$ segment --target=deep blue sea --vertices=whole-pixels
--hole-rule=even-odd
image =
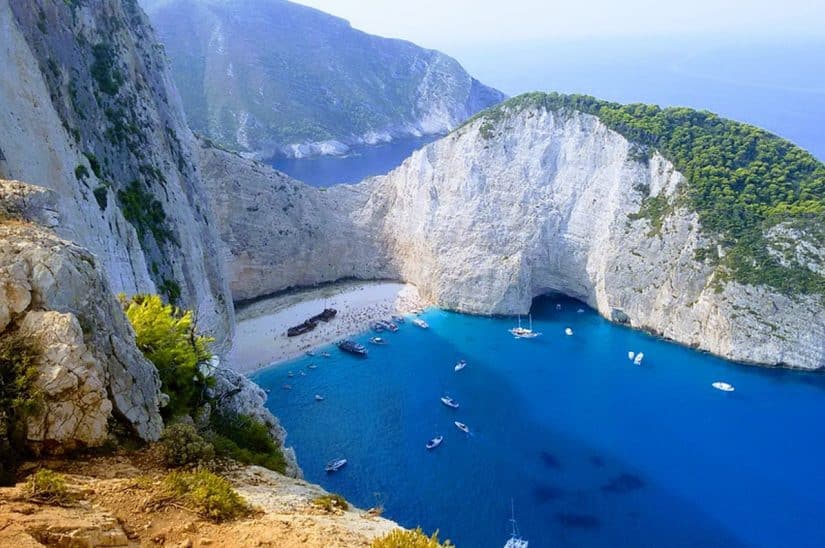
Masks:
[[[381,503],[386,516],[404,525],[438,529],[461,547],[502,547],[507,537],[511,498],[523,533],[532,548],[556,546],[652,547],[703,546],[824,546],[825,538],[825,376],[735,364],[610,323],[576,301],[561,297],[544,297],[533,303],[533,327],[544,335],[535,340],[515,340],[508,332],[515,319],[475,317],[431,309],[424,316],[432,328],[423,331],[407,322],[385,347],[371,346],[368,359],[352,358],[330,347],[332,358],[307,357],[257,373],[254,380],[272,390],[269,405],[284,425],[307,478],[365,508]],[[323,472],[324,462],[339,455],[349,459],[349,465],[333,476]],[[424,442],[441,433],[446,441],[432,453],[425,450]],[[737,391],[726,394],[710,387],[718,379],[734,384]],[[646,354],[642,366],[634,366],[626,357],[629,350]],[[459,410],[447,409],[438,399],[446,394],[458,399]],[[468,436],[454,428],[453,420],[464,421],[473,431]],[[468,367],[457,374],[452,367],[460,357],[469,361]],[[356,338],[366,344],[369,333]]]
[[[347,156],[321,156],[302,159],[277,158],[270,161],[270,165],[294,178],[318,187],[325,187],[341,183],[356,183],[370,176],[386,174],[399,165],[416,150],[439,138],[438,134],[416,138],[406,138],[379,145],[355,147]]]

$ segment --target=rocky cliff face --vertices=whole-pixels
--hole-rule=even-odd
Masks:
[[[98,0],[67,2],[60,0],[0,0],[0,54],[4,73],[0,87],[0,177],[13,178],[51,188],[60,198],[54,206],[62,221],[54,227],[60,236],[84,246],[94,254],[114,292],[159,293],[196,312],[199,325],[217,339],[219,348],[225,347],[233,331],[232,309],[215,235],[207,217],[208,201],[192,156],[192,138],[160,48],[143,13],[134,1]]]
[[[192,129],[231,149],[268,157],[278,154],[297,157],[319,154],[343,154],[354,144],[384,142],[402,136],[443,133],[449,131],[476,112],[503,100],[503,94],[476,81],[453,59],[437,51],[427,50],[408,42],[377,37],[355,30],[344,20],[295,3],[278,0],[142,0],[168,53]]]
[[[534,297],[553,290],[581,299],[607,317],[736,360],[813,369],[825,366],[825,324],[822,301],[816,296],[785,296],[765,286],[748,286],[722,279],[713,263],[698,259],[698,250],[716,246],[702,230],[696,214],[679,205],[675,194],[687,181],[668,161],[656,153],[648,160],[639,160],[633,144],[592,115],[527,109],[499,120],[493,128],[480,119],[419,151],[388,176],[373,178],[353,187],[337,186],[322,192],[291,181],[273,171],[212,149],[204,154],[204,172],[211,188],[228,188],[237,203],[216,209],[233,266],[232,285],[236,298],[249,298],[297,284],[337,279],[343,272],[360,277],[394,277],[416,284],[423,295],[442,307],[480,314],[526,314]],[[668,214],[655,224],[639,212],[644,200],[653,197],[673,203]],[[816,261],[816,253],[806,253],[807,260]]]
[[[259,163],[202,143],[200,154],[202,172],[213,202],[216,223],[220,230],[233,298],[238,301],[257,297],[292,287],[313,285],[322,282],[347,278],[397,278],[399,274],[388,253],[383,253],[383,239],[376,229],[380,222],[383,200],[368,183],[353,186],[343,185],[325,189],[311,187]]]
[[[99,446],[106,440],[112,415],[129,425],[136,435],[147,440],[157,439],[163,426],[160,414],[160,382],[154,366],[144,358],[135,345],[134,335],[103,273],[97,258],[84,249],[32,223],[45,220],[51,225],[60,226],[61,219],[54,214],[59,199],[53,192],[21,183],[0,180],[0,282],[0,337],[16,330],[40,348],[38,385],[44,400],[43,408],[29,419],[27,444],[36,451],[60,451]]]

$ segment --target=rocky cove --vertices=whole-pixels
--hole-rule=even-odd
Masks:
[[[256,485],[321,492],[297,481],[301,471],[291,450],[284,448],[284,430],[266,406],[267,394],[238,371],[246,364],[233,363],[230,352],[235,340],[235,302],[338,280],[396,280],[418,288],[418,303],[479,315],[527,314],[535,297],[554,291],[589,304],[604,318],[733,360],[817,371],[825,365],[825,320],[821,295],[822,233],[816,229],[822,195],[816,184],[804,187],[788,167],[790,202],[768,203],[750,225],[758,228],[762,255],[743,255],[739,240],[704,223],[710,219],[693,198],[699,170],[676,168],[680,160],[660,134],[657,149],[650,136],[657,128],[633,133],[633,120],[647,120],[644,108],[618,123],[609,108],[514,101],[482,114],[417,152],[388,174],[356,184],[314,188],[243,156],[196,138],[188,126],[161,44],[136,1],[0,0],[0,57],[6,70],[0,83],[0,336],[25,340],[40,347],[31,381],[43,397],[42,406],[26,415],[22,445],[36,464],[57,457],[72,471],[75,460],[112,443],[118,457],[138,469],[146,452],[128,450],[129,443],[154,444],[162,434],[169,395],[162,389],[161,372],[138,347],[136,333],[116,295],[160,294],[166,302],[191,312],[199,333],[214,339],[209,367],[211,405],[187,418],[195,426],[224,411],[260,422],[285,457],[287,478],[249,468],[232,477],[246,494]],[[354,512],[322,517],[319,545],[341,533],[356,535],[340,543],[366,544],[393,524]],[[788,160],[804,165],[804,184],[821,180],[822,164],[814,163],[790,144],[761,133],[753,138],[762,146],[779,148]],[[299,516],[313,512],[308,495],[269,507],[264,494],[259,505],[271,516],[287,510]],[[747,276],[742,263],[800,273],[792,290],[774,277]],[[21,542],[43,527],[10,529],[3,542]],[[475,103],[436,128],[449,129],[482,106]],[[477,89],[478,83],[464,74],[461,89]],[[32,515],[29,505],[5,520]],[[111,514],[94,523],[113,525]],[[16,505],[18,494],[2,494]]]
[[[811,369],[825,366],[825,327],[819,295],[790,295],[765,287],[720,280],[720,273],[711,260],[696,260],[697,252],[717,244],[702,228],[698,216],[676,200],[678,190],[688,185],[683,175],[657,152],[646,161],[633,160],[634,144],[590,114],[535,110],[514,113],[496,125],[497,139],[482,136],[483,118],[416,152],[395,171],[357,184],[314,189],[254,162],[202,144],[200,155],[206,183],[215,199],[215,215],[221,220],[220,237],[227,244],[230,286],[234,299],[248,299],[284,289],[346,278],[402,280],[414,284],[428,302],[448,309],[479,314],[526,314],[534,297],[554,291],[585,301],[605,317],[737,361]],[[674,201],[674,206],[656,228],[638,211],[651,196]]]

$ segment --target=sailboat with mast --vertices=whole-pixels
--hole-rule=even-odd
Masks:
[[[542,333],[534,332],[532,328],[532,317],[533,316],[529,315],[529,328],[522,327],[521,322],[520,315],[518,321],[518,327],[511,328],[509,331],[515,338],[533,338],[538,337]]]
[[[504,548],[528,548],[528,541],[522,538],[519,532],[516,520],[515,518],[513,501],[511,499],[511,513],[512,511],[510,522],[511,522],[512,530],[511,535],[504,546]]]

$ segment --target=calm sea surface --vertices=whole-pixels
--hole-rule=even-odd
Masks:
[[[533,325],[544,336],[533,340],[515,340],[507,331],[515,320],[477,317],[432,310],[423,315],[432,328],[423,331],[407,322],[383,347],[371,346],[368,359],[351,358],[330,347],[331,358],[308,357],[257,373],[254,380],[271,390],[269,408],[281,419],[307,478],[363,507],[383,504],[386,516],[408,526],[422,525],[428,532],[437,528],[461,547],[501,547],[508,536],[509,501],[513,499],[520,527],[532,548],[555,546],[825,546],[825,420],[825,377],[815,374],[758,368],[731,363],[609,323],[574,300],[546,296],[533,305]],[[333,476],[323,472],[324,462],[334,457],[347,457],[349,465]],[[737,391],[726,394],[710,387],[718,379],[734,384]],[[439,434],[446,438],[438,449],[426,452],[424,442]],[[449,409],[438,400],[445,393],[460,402],[459,410]],[[646,357],[641,366],[631,364],[627,351],[643,351]],[[470,364],[458,374],[452,368],[461,357]],[[469,436],[455,429],[455,419],[469,425]],[[369,333],[356,338],[366,344]]]
[[[356,183],[370,176],[386,174],[399,165],[415,151],[440,137],[436,135],[417,138],[400,139],[386,144],[354,148],[349,155],[341,157],[331,156],[321,156],[304,159],[295,159],[277,158],[271,161],[270,165],[294,178],[318,187],[325,187],[341,183]]]

